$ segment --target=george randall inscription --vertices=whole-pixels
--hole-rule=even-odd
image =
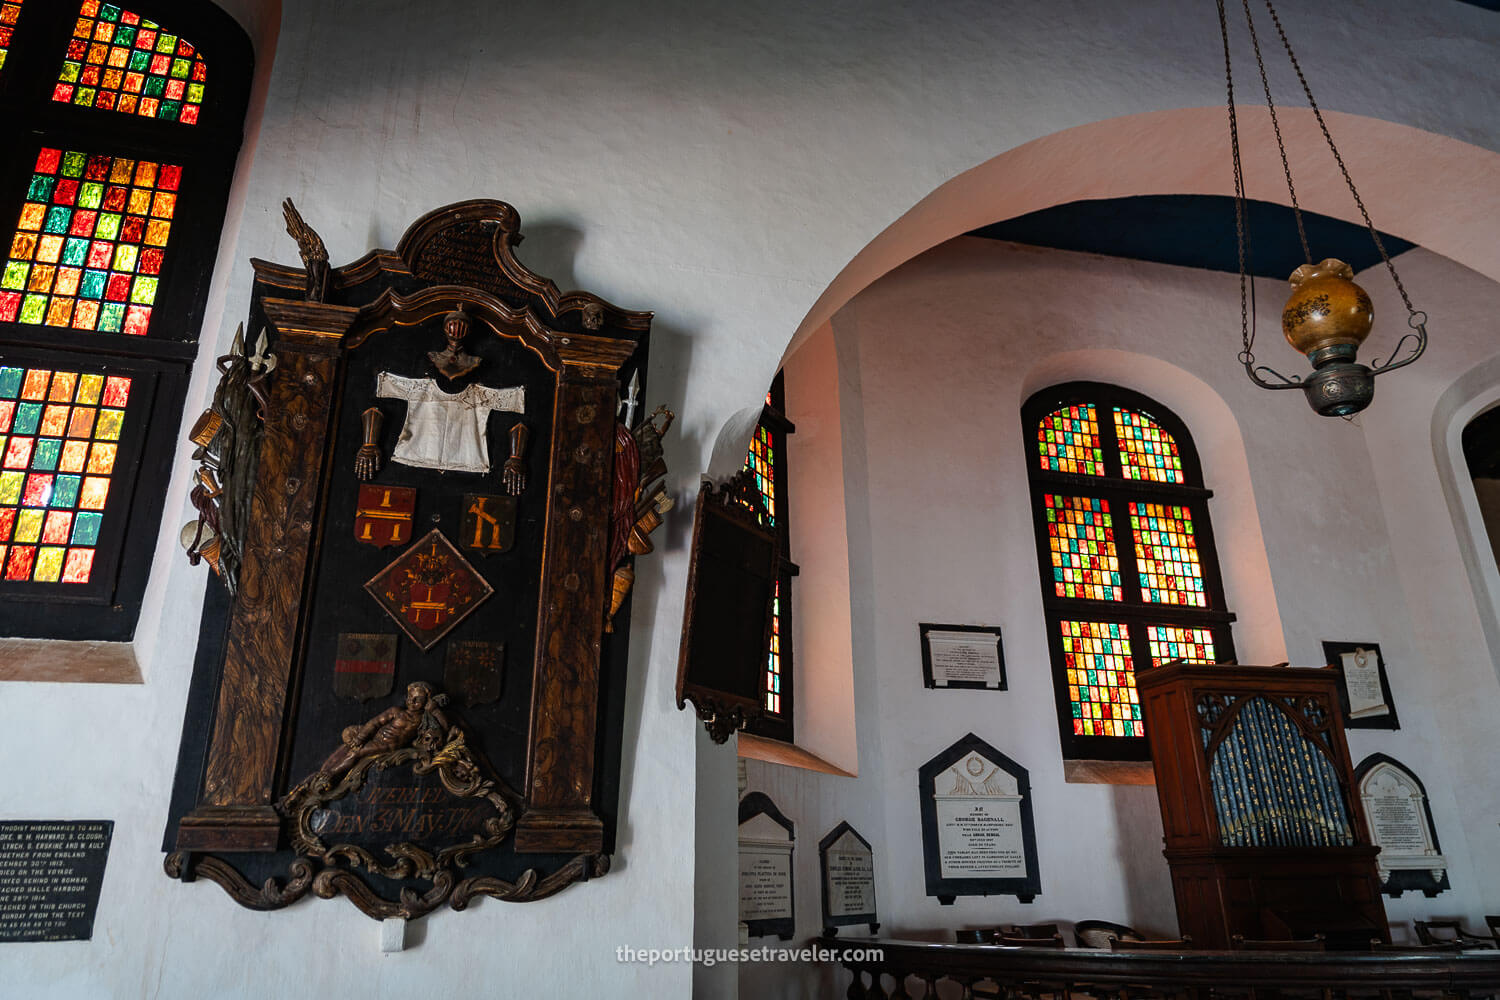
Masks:
[[[0,821],[0,942],[26,942],[90,940],[114,821],[95,821]]]

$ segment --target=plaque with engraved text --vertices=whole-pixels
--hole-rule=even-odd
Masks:
[[[1040,889],[1028,771],[974,735],[969,734],[920,768],[919,783],[927,893],[947,905],[958,895],[985,894],[1016,894],[1021,902],[1031,902]]]
[[[0,821],[0,942],[29,942],[90,940],[113,828],[113,820],[92,821]]]

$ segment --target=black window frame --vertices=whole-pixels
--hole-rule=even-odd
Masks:
[[[1039,573],[1063,758],[1070,760],[1149,761],[1147,737],[1075,735],[1060,623],[1065,620],[1123,624],[1128,629],[1134,673],[1152,669],[1146,625],[1209,628],[1213,635],[1217,663],[1235,661],[1231,625],[1236,617],[1227,610],[1208,504],[1214,493],[1204,486],[1198,452],[1186,424],[1166,406],[1143,394],[1105,383],[1078,381],[1047,387],[1028,398],[1021,411]],[[1110,504],[1120,569],[1122,601],[1111,601],[1056,596],[1044,496],[1049,494],[1102,499]],[[1134,543],[1129,527],[1129,501],[1163,503],[1190,509],[1208,606],[1203,607],[1147,602],[1141,596]],[[1038,431],[1041,420],[1061,408],[1089,403],[1096,407],[1105,476],[1044,471],[1039,460]],[[1116,406],[1147,415],[1174,438],[1182,465],[1184,484],[1125,479],[1122,475],[1113,411]]]
[[[9,137],[8,154],[0,158],[0,245],[7,260],[38,153],[46,147],[179,165],[183,170],[149,330],[143,337],[0,321],[0,364],[129,375],[133,379],[125,426],[90,582],[78,585],[0,582],[0,636],[127,641],[133,638],[159,535],[176,444],[242,138],[254,64],[251,42],[237,21],[213,4],[188,0],[125,0],[117,5],[192,43],[208,65],[199,122],[190,125],[52,101],[52,96],[81,7],[79,0],[24,0],[0,77],[0,133]]]
[[[778,578],[779,649],[781,669],[781,712],[773,713],[763,709],[769,683],[769,647],[760,687],[763,711],[745,724],[745,731],[757,736],[792,743],[795,735],[793,612],[793,582],[800,569],[791,559],[789,521],[790,497],[787,475],[787,443],[796,426],[785,416],[784,374],[779,370],[772,383],[757,425],[766,430],[771,442],[772,474],[775,486],[772,516],[780,550]]]

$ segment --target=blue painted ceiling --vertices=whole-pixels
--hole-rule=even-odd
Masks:
[[[1234,200],[1225,196],[1172,195],[1135,197],[1071,202],[982,227],[969,235],[1032,245],[1234,273],[1238,273]],[[1291,208],[1270,203],[1247,200],[1248,268],[1252,274],[1284,280],[1304,260]],[[1358,271],[1381,263],[1379,254],[1366,228],[1306,211],[1303,216],[1313,261],[1336,256]],[[1412,247],[1412,243],[1381,232],[1386,250],[1392,257]]]

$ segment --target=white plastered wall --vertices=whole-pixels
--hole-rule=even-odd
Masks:
[[[1111,382],[1148,394],[1177,413],[1193,432],[1213,498],[1210,510],[1240,662],[1319,665],[1323,639],[1376,640],[1384,651],[1402,730],[1349,732],[1353,758],[1381,750],[1409,764],[1425,782],[1455,889],[1432,901],[1411,893],[1384,902],[1400,937],[1409,920],[1450,913],[1477,927],[1500,894],[1491,791],[1482,774],[1495,761],[1485,720],[1500,709],[1500,694],[1428,440],[1437,397],[1459,373],[1491,357],[1488,317],[1500,302],[1500,286],[1425,250],[1408,252],[1397,263],[1442,343],[1424,377],[1419,365],[1379,381],[1376,404],[1356,422],[1318,418],[1296,392],[1272,393],[1252,387],[1234,361],[1239,292],[1231,275],[963,238],[951,241],[883,277],[833,316],[841,373],[860,775],[852,780],[750,761],[750,790],[766,791],[798,826],[799,926],[818,927],[816,842],[846,818],[875,844],[881,933],[949,940],[957,927],[1106,918],[1169,936],[1177,930],[1154,788],[1065,783],[1037,571],[1027,470],[1032,454],[1018,418],[1022,403],[1036,389],[1077,378]],[[1030,906],[1009,897],[962,897],[950,908],[925,895],[915,769],[971,730],[1030,770],[1043,892]],[[921,620],[1001,625],[1010,685],[1005,693],[923,689],[917,625]],[[745,968],[743,995],[814,996],[827,982],[808,970]],[[1382,267],[1359,276],[1377,302],[1376,354],[1404,331],[1404,313]],[[1260,346],[1262,360],[1286,367],[1301,359],[1269,335]],[[1280,303],[1284,283],[1261,280],[1260,302]],[[821,521],[830,515],[795,498],[794,517]],[[813,337],[787,361],[790,386],[800,358],[822,338]],[[805,461],[793,436],[788,458]]]
[[[266,99],[247,141],[188,411],[190,418],[210,385],[211,364],[247,307],[250,255],[293,260],[278,204],[291,195],[341,262],[394,242],[408,222],[437,205],[467,197],[500,197],[518,206],[528,238],[522,259],[563,286],[584,286],[628,307],[656,309],[650,393],[682,414],[667,445],[675,491],[685,512],[718,430],[735,411],[757,404],[792,333],[849,261],[914,204],[962,172],[1039,137],[1117,116],[1218,104],[1223,90],[1212,9],[1191,0],[913,5],[890,0],[816,7],[779,0],[722,10],[651,0],[635,4],[331,1],[290,5],[231,4],[258,42]],[[114,818],[116,832],[93,942],[0,948],[5,984],[26,996],[360,995],[401,998],[427,990],[684,996],[692,979],[685,966],[619,966],[616,945],[672,947],[724,938],[734,900],[694,872],[695,841],[733,842],[734,816],[696,815],[697,781],[727,779],[733,768],[695,760],[703,748],[671,698],[685,571],[686,516],[675,519],[638,571],[618,863],[608,878],[535,906],[490,905],[429,917],[408,954],[378,956],[374,925],[342,901],[310,901],[271,917],[237,908],[212,884],[173,885],[160,874],[160,844],[203,584],[174,547],[186,509],[187,449],[181,450],[137,642],[147,683],[131,688],[7,684],[0,694],[0,754],[7,763],[5,817]],[[1467,4],[1367,0],[1356,12],[1317,6],[1286,13],[1294,37],[1345,39],[1320,53],[1314,82],[1327,107],[1404,123],[1491,149],[1500,144],[1496,20]],[[859,669],[883,670],[869,605],[850,609]],[[851,534],[850,574],[869,577],[881,559],[865,522],[861,552]],[[884,752],[903,761],[924,753],[904,728]],[[1406,172],[1396,188],[1471,182]],[[1349,156],[1355,171],[1383,166],[1379,149]],[[1376,213],[1398,200],[1378,186],[1366,195]],[[1128,137],[1088,157],[1137,152]],[[889,477],[846,465],[846,482]],[[1216,166],[1201,183],[1222,191],[1228,174]],[[875,721],[855,736],[874,755]]]

